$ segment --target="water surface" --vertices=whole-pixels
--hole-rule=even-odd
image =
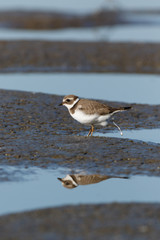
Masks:
[[[129,179],[113,178],[108,179],[95,184],[84,185],[80,185],[73,189],[67,189],[63,187],[61,183],[56,177],[64,177],[72,170],[64,169],[52,171],[52,170],[34,169],[30,168],[28,172],[32,171],[32,173],[26,177],[29,179],[26,181],[12,182],[0,182],[0,192],[1,196],[0,203],[0,215],[42,208],[78,204],[95,203],[99,204],[100,203],[127,202],[156,202],[160,203],[160,192],[156,190],[159,188],[160,182],[160,178],[156,177],[136,176]]]
[[[148,129],[130,130],[123,130],[122,128],[123,136],[121,136],[119,131],[117,130],[116,132],[100,133],[95,131],[94,134],[94,136],[111,137],[122,138],[122,139],[126,138],[130,139],[143,141],[147,142],[160,143],[160,129]]]
[[[160,79],[159,75],[147,74],[131,74],[109,73],[111,74],[101,73],[14,73],[10,74],[0,74],[0,88],[10,90],[18,90],[36,92],[40,92],[52,94],[64,95],[73,94],[77,95],[81,97],[114,101],[133,103],[160,104],[159,90],[160,88]]]
[[[58,41],[88,41],[95,42],[99,41],[120,42],[141,42],[148,43],[146,42],[156,43],[160,42],[160,25],[118,25],[110,27],[104,27],[82,28],[72,28],[60,30],[38,30],[40,31],[32,30],[22,30],[10,29],[6,29],[0,28],[0,40],[35,40]]]
[[[87,1],[85,0],[78,1],[72,0],[61,0],[57,1],[49,0],[42,1],[44,0],[34,1],[30,0],[26,1],[18,0],[8,0],[4,1],[1,1],[1,9],[31,9],[50,10],[54,10],[69,12],[83,13],[95,11],[101,9],[107,8],[120,9],[132,9],[130,10],[137,9],[147,9],[149,10],[156,9],[160,8],[160,1],[158,0],[147,1],[145,0],[136,0],[132,1],[120,0],[107,1],[109,0],[98,0],[100,1],[94,0]]]

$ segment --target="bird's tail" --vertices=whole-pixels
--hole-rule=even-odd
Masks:
[[[121,111],[125,110],[123,111],[131,109],[131,106],[127,106],[129,107],[122,107],[118,110],[123,110]]]
[[[131,109],[131,106],[126,107],[114,108],[112,108],[112,112],[111,113],[112,115],[118,112],[125,111]]]

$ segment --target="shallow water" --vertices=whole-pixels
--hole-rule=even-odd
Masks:
[[[49,0],[42,1],[42,0],[37,1],[27,0],[29,1],[15,0],[9,0],[5,1],[1,1],[1,9],[32,9],[49,10],[68,11],[66,12],[83,13],[90,12],[106,8],[121,9],[132,9],[130,10],[137,9],[150,9],[148,10],[156,9],[160,8],[160,1],[158,0],[147,1],[145,0],[136,0],[132,1],[120,0],[109,1],[105,0],[98,0],[100,1],[95,0],[89,1],[83,0],[76,2],[78,1],[72,0],[61,0],[57,1]]]
[[[160,88],[160,79],[159,75],[147,74],[128,74],[112,73],[108,74],[98,73],[30,73],[14,73],[10,74],[0,74],[0,88],[10,90],[18,90],[36,92],[40,92],[52,94],[64,95],[73,94],[77,95],[81,97],[106,100],[132,103],[151,104],[160,104],[159,90]]]
[[[160,29],[160,25],[118,25],[111,27],[105,27],[83,28],[74,28],[59,30],[50,31],[44,30],[45,31],[23,30],[3,29],[2,27],[0,30],[0,40],[36,40],[59,41],[94,41],[92,42],[99,41],[122,42],[148,42],[155,43],[160,41],[160,35],[159,33]]]
[[[35,209],[60,206],[73,204],[92,203],[101,203],[124,202],[156,202],[160,203],[160,192],[156,190],[159,188],[160,182],[160,178],[156,177],[136,176],[129,179],[111,178],[100,182],[95,184],[84,185],[80,185],[73,189],[68,189],[63,187],[61,183],[56,177],[64,177],[72,171],[68,169],[50,170],[46,170],[35,168],[31,168],[27,170],[20,169],[26,172],[26,181],[12,182],[0,182],[0,192],[1,196],[0,203],[0,215]],[[85,172],[83,175],[87,175]],[[15,168],[12,169],[15,171]]]
[[[160,15],[155,13],[156,14],[152,13],[154,14],[143,13],[139,14],[141,13],[125,13],[125,20],[127,20],[133,23],[139,23],[137,24],[142,23],[140,24],[144,23],[155,24],[160,24]]]
[[[143,141],[147,142],[160,143],[160,129],[149,129],[131,130],[125,130],[121,129],[123,133],[123,136],[121,136],[119,131],[117,129],[117,132],[100,133],[95,131],[94,134],[94,136],[111,137],[122,138],[122,139],[126,138],[131,139]]]

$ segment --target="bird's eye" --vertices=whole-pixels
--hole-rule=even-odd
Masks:
[[[69,185],[70,183],[66,181],[65,184],[65,185]]]
[[[70,99],[67,99],[66,102],[70,102]]]

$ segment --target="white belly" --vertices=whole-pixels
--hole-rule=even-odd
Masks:
[[[97,114],[91,114],[93,115],[86,114],[82,111],[80,110],[76,110],[74,114],[72,114],[70,113],[73,118],[82,124],[87,125],[98,125],[105,126],[107,125],[107,121],[105,121],[109,119],[111,115],[110,114],[106,115],[100,116]]]

